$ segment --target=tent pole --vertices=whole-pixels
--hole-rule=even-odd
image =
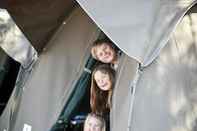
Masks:
[[[132,125],[132,119],[133,109],[135,96],[136,88],[136,86],[141,75],[143,71],[144,67],[140,66],[142,65],[140,63],[138,66],[137,72],[136,70],[135,76],[129,87],[130,87],[131,91],[131,99],[129,107],[129,115],[128,113],[129,116],[127,128],[127,131],[131,131]]]

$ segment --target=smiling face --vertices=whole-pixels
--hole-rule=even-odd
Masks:
[[[92,116],[89,116],[85,123],[84,127],[84,131],[102,131],[102,124],[100,120]]]
[[[115,50],[108,44],[104,42],[105,43],[100,44],[102,45],[98,45],[94,47],[93,46],[91,53],[92,51],[92,55],[96,57],[96,59],[104,63],[113,63],[113,62],[116,58]]]
[[[112,84],[109,74],[105,73],[102,72],[98,70],[98,71],[95,72],[94,77],[95,80],[97,85],[101,90],[106,91],[110,90],[112,86]]]

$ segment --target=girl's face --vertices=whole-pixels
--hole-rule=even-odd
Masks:
[[[108,44],[104,43],[100,45],[95,47],[95,55],[97,56],[98,60],[104,63],[112,63],[115,58],[115,53],[114,49],[111,48]]]
[[[97,85],[101,90],[106,91],[110,90],[112,85],[112,82],[111,82],[109,74],[105,73],[107,74],[101,72],[101,70],[100,72],[99,70],[95,72],[94,77],[95,80]]]
[[[84,129],[84,131],[102,131],[102,125],[101,121],[94,117],[89,117],[84,126],[85,126]]]

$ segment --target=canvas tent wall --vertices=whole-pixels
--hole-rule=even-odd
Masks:
[[[193,131],[197,130],[197,120],[196,109],[197,105],[196,86],[197,78],[196,80],[197,71],[196,73],[197,65],[197,53],[196,48],[197,40],[196,42],[197,35],[196,37],[197,30],[196,25],[197,13],[186,15],[175,31],[172,34],[168,43],[159,56],[150,66],[144,69],[137,85],[136,89],[135,98],[133,106],[132,118],[131,123],[131,130],[148,131],[146,130],[154,131],[158,130],[163,131]]]
[[[2,1],[6,1],[3,7],[8,11],[13,19],[31,43],[38,53],[42,52],[42,51],[45,46],[49,41],[53,35],[57,30],[64,20],[72,11],[76,4],[75,0],[60,0],[56,1],[40,0],[27,0],[29,1],[23,0],[4,0]],[[0,6],[2,5],[0,2]]]
[[[130,129],[136,131],[159,131],[157,130],[166,131],[196,131],[196,97],[196,69],[197,65],[196,60],[196,34],[197,30],[196,25],[196,20],[197,18],[196,13],[191,13],[186,15],[171,36],[167,44],[160,54],[152,64],[145,68],[140,72],[140,76],[136,88],[133,104],[131,109],[130,105],[132,98],[131,92],[131,88],[123,88],[126,82],[126,87],[130,87],[128,81],[123,78],[122,77],[116,89],[115,92],[112,114],[112,131],[128,130],[128,124],[131,126]],[[132,111],[131,118],[128,117],[129,111],[130,108]],[[124,71],[127,73],[130,71]],[[129,121],[130,119],[130,123],[126,123]]]
[[[120,0],[113,1],[113,0],[106,1],[102,0],[93,0],[95,1],[87,0],[77,0],[81,6],[86,12],[94,21],[104,32],[107,36],[111,38],[114,42],[119,47],[128,55],[133,58],[137,60],[144,66],[149,65],[159,53],[164,46],[168,40],[171,33],[184,15],[196,2],[196,0],[159,0],[161,1],[156,0],[152,0],[148,1],[144,0],[140,1],[136,0],[127,0],[123,2]]]
[[[180,59],[182,53],[184,49],[179,49],[182,42],[186,44],[184,48],[190,47],[191,41],[183,41],[179,35],[183,32],[190,32],[187,35],[195,39],[193,27],[189,28],[188,23],[180,25],[182,30],[179,29],[175,30],[185,14],[196,2],[195,0],[155,1],[157,0],[147,1],[138,1],[136,0],[120,2],[122,1],[104,1],[100,0],[90,1],[78,0],[79,3],[83,8],[95,22],[115,43],[118,46],[127,54],[131,57],[134,58],[140,62],[142,67],[136,72],[136,75],[130,84],[130,88],[128,88],[123,92],[121,87],[125,87],[120,84],[116,87],[113,99],[113,104],[111,126],[113,131],[127,130],[146,131],[167,130],[171,131],[178,130],[196,130],[196,117],[191,118],[191,114],[195,114],[195,98],[188,98],[187,96],[192,92],[196,84],[192,84],[195,78],[195,74],[192,73],[193,69],[189,68],[189,65],[184,65]],[[169,53],[169,57],[173,56],[176,51],[176,56],[177,60],[173,60],[166,58],[166,62],[164,65],[161,61],[160,57]],[[190,54],[196,56],[196,51],[190,52],[185,51],[185,55],[188,59],[190,58],[186,56]],[[165,68],[167,62],[170,69],[168,70],[161,69],[162,75],[160,77],[160,68]],[[176,73],[183,74],[187,74],[187,79],[182,76],[177,78]],[[161,50],[166,46],[164,50],[159,58],[157,58]],[[178,39],[180,43],[176,43],[173,39]],[[189,20],[193,25],[195,20]],[[158,91],[158,94],[154,94],[154,90]],[[176,110],[177,115],[171,113]],[[176,35],[172,35],[172,32],[176,32]],[[168,98],[169,95],[176,98]],[[180,80],[183,85],[179,85]],[[160,93],[157,88],[161,88]],[[179,98],[185,102],[183,102],[178,100]],[[179,108],[177,109],[168,109],[170,108]],[[195,40],[191,43],[195,44]],[[170,90],[166,89],[168,88],[173,88]],[[132,92],[132,94],[128,94],[128,92]]]
[[[20,84],[16,87],[12,97],[10,99],[9,103],[1,117],[0,122],[0,130],[6,130],[13,131],[26,129],[26,128],[39,131],[48,130],[56,120],[60,112],[63,107],[66,100],[73,87],[72,85],[79,76],[82,71],[85,62],[89,54],[87,51],[90,43],[96,38],[99,33],[98,29],[95,25],[79,7],[68,17],[59,29],[53,38],[47,46],[44,52],[39,56],[39,60],[32,67],[32,72],[27,71],[21,76],[27,75],[29,76],[23,84],[21,89]]]
[[[186,1],[182,0],[172,1],[142,1],[138,2],[134,0],[123,3],[119,1],[115,1],[113,7],[122,8],[121,12],[117,13],[111,9],[111,1],[104,2],[102,1],[82,1],[78,1],[81,5],[104,32],[126,53],[131,57],[125,55],[122,59],[122,63],[118,73],[118,78],[113,97],[113,107],[111,111],[111,131],[117,131],[131,129],[136,131],[151,130],[173,130],[171,131],[181,130],[186,131],[195,130],[195,117],[190,117],[190,113],[195,115],[195,97],[186,97],[189,93],[194,92],[192,83],[195,78],[195,60],[196,50],[183,50],[186,49],[195,49],[195,41],[194,37],[195,27],[188,24],[181,24],[177,29],[173,35],[172,34],[177,24],[181,21],[183,16],[187,11],[196,1]],[[81,25],[81,21],[74,17],[69,18],[65,26],[59,30],[50,42],[38,61],[33,67],[32,73],[25,83],[24,90],[20,90],[21,96],[19,104],[13,108],[13,102],[14,94],[11,100],[0,120],[0,130],[6,129],[10,131],[29,129],[40,131],[48,130],[55,121],[63,105],[72,89],[72,85],[80,72],[81,71],[79,65],[83,65],[86,57],[85,52],[87,48],[83,45],[92,42],[97,36],[98,31],[95,24],[83,13],[84,19],[80,17],[86,24]],[[141,70],[142,74],[137,77],[138,71],[138,62],[129,57],[136,58],[144,66],[149,66]],[[64,40],[75,41],[81,45],[69,44],[64,44]],[[188,41],[183,41],[182,32],[186,32]],[[178,73],[188,74],[187,77],[176,77]],[[134,17],[134,19],[126,20],[127,16],[125,13],[133,13],[128,15]],[[195,17],[189,17],[193,19],[186,21],[186,23],[195,22]],[[157,57],[164,45],[167,45],[159,57]],[[75,33],[76,38],[80,39],[72,39],[71,34]],[[59,63],[57,73],[52,70],[57,68],[57,63]],[[101,6],[105,7],[103,11],[99,13]],[[152,8],[145,8],[147,3]],[[156,90],[159,86],[163,92]],[[136,10],[142,11],[136,15]],[[97,32],[93,37],[91,32]],[[128,27],[136,27],[139,33],[133,28]],[[90,29],[85,26],[90,24]],[[188,91],[185,87],[192,88]],[[182,59],[183,53],[186,58]],[[99,15],[94,17],[94,13]],[[128,34],[126,29],[130,29]],[[73,52],[76,48],[78,52]],[[66,36],[67,39],[61,39]],[[68,90],[64,88],[69,86]],[[17,93],[16,89],[13,94]],[[164,43],[169,39],[168,43]],[[43,105],[38,107],[35,105]],[[131,26],[126,25],[131,23]],[[183,44],[186,47],[182,48]],[[150,42],[148,45],[146,41]],[[125,8],[126,4],[128,8]],[[102,18],[101,20],[96,18]],[[179,41],[177,44],[177,38]],[[154,62],[154,58],[157,58]]]

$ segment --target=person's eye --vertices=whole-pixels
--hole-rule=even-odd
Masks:
[[[96,79],[96,82],[99,83],[100,81],[100,79]]]
[[[96,128],[100,127],[100,125],[95,125]]]
[[[109,75],[104,74],[102,77],[103,78],[105,78]]]
[[[103,56],[103,55],[102,51],[100,54],[99,52],[99,56]]]
[[[102,79],[105,79],[107,77],[104,75],[103,74]]]

